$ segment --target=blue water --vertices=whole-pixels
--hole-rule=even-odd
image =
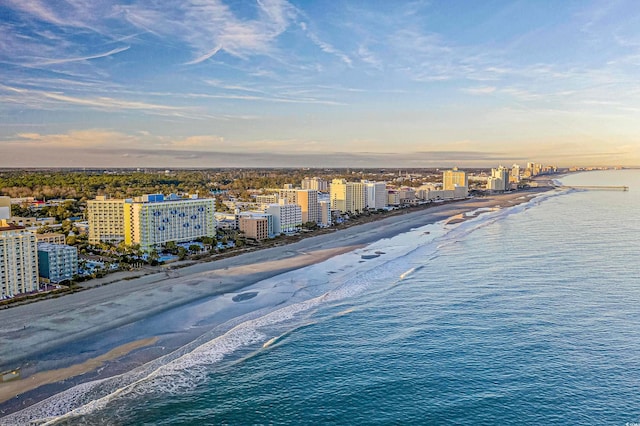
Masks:
[[[189,348],[179,360],[157,362],[120,393],[109,391],[105,397],[91,387],[80,391],[85,395],[81,415],[62,418],[59,424],[147,424],[152,425],[251,424],[604,424],[623,425],[640,421],[640,178],[640,171],[606,171],[570,175],[561,180],[567,184],[628,185],[631,191],[570,191],[548,194],[521,206],[483,214],[456,227],[442,225],[437,238],[380,262],[367,273],[344,275],[340,296],[320,298],[313,294],[290,315],[255,318],[199,348]],[[420,230],[404,238],[413,244]]]

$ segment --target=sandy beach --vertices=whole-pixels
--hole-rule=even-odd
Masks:
[[[174,271],[154,274],[131,280],[117,282],[55,299],[45,300],[0,311],[0,370],[22,367],[25,360],[39,360],[38,355],[64,345],[82,351],[72,345],[81,339],[137,321],[191,302],[218,295],[231,294],[238,303],[253,296],[249,293],[238,295],[244,288],[263,280],[290,271],[318,263],[337,255],[352,251],[378,240],[391,237],[418,227],[449,219],[453,224],[474,217],[468,213],[480,209],[487,210],[515,205],[525,202],[546,189],[541,188],[533,191],[510,193],[443,204],[305,239],[295,243],[248,253],[212,262],[200,263]],[[153,337],[140,340],[140,336],[128,343],[116,345],[100,354],[91,354],[89,358],[73,365],[48,370],[37,366],[17,381],[0,384],[0,403],[32,389],[82,374],[110,361],[145,347],[152,347],[157,342]]]

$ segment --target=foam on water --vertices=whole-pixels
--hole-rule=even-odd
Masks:
[[[110,378],[80,384],[21,411],[0,419],[0,424],[53,424],[63,420],[92,413],[105,408],[112,400],[120,398],[135,398],[142,395],[161,393],[166,394],[181,394],[206,381],[211,367],[240,349],[258,345],[268,348],[298,328],[294,327],[285,333],[271,338],[263,330],[270,327],[291,323],[296,319],[322,305],[338,303],[358,295],[382,283],[395,283],[409,276],[426,259],[435,259],[439,250],[448,245],[454,244],[476,230],[502,219],[508,215],[516,214],[551,197],[557,196],[562,192],[548,192],[535,197],[523,204],[498,210],[479,209],[476,213],[485,213],[456,224],[446,225],[445,221],[413,230],[407,233],[372,243],[364,249],[334,257],[324,262],[274,277],[252,286],[265,288],[304,283],[310,284],[308,276],[320,276],[324,282],[308,294],[310,299],[299,301],[294,299],[287,305],[256,317],[249,315],[238,318],[229,323],[233,325],[225,334],[209,337],[203,336],[206,341],[196,346],[188,345],[168,355],[146,364],[132,371]],[[378,257],[358,264],[362,252],[377,251],[385,252]],[[331,275],[327,271],[340,271]]]

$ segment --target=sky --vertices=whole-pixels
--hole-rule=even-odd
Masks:
[[[347,0],[288,1],[280,0],[0,0],[0,167],[487,167],[532,161],[560,166],[640,165],[640,6],[636,0],[427,1]]]

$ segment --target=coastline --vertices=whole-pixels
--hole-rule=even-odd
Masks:
[[[477,216],[467,214],[478,209],[488,210],[515,206],[553,188],[541,188],[536,191],[509,193],[445,204],[388,218],[309,238],[290,244],[244,254],[230,258],[194,265],[177,270],[171,277],[164,273],[145,276],[135,280],[124,281],[59,298],[17,307],[0,312],[0,321],[6,321],[8,332],[0,333],[0,366],[17,367],[16,363],[64,344],[78,341],[84,337],[131,323],[203,298],[227,294],[234,294],[259,281],[293,270],[321,262],[331,257],[357,249],[369,243],[405,232],[411,229],[445,220],[459,222]],[[55,372],[44,369],[15,382],[5,384],[17,384]],[[103,360],[107,362],[128,354],[138,348],[134,346],[128,351]],[[89,360],[114,355],[110,351],[103,355],[93,356]],[[76,368],[84,363],[76,363],[68,368]],[[26,392],[39,386],[21,390]]]
[[[104,354],[81,363],[58,369],[45,371],[36,373],[26,378],[5,383],[0,383],[0,404],[12,398],[45,385],[55,383],[75,377],[97,369],[107,362],[111,361],[126,355],[135,350],[152,345],[157,342],[158,337],[151,337],[127,343],[117,347]]]

